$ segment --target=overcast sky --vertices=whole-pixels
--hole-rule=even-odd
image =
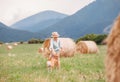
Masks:
[[[70,15],[74,13],[95,0],[0,0],[0,22],[2,22],[7,25],[9,26],[10,25],[24,18],[37,13],[43,11],[47,10],[51,10],[59,12]]]

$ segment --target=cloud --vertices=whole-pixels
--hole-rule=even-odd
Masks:
[[[68,14],[72,14],[74,13],[86,5],[95,0],[0,0],[0,21],[1,21],[6,24],[9,25],[10,25],[26,17],[37,13],[45,10],[52,10],[63,13]]]

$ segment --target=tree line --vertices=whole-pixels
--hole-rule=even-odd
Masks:
[[[84,36],[79,38],[79,39],[76,40],[76,43],[82,40],[89,40],[94,41],[98,44],[102,44],[102,43],[105,39],[107,36],[107,34],[88,34]]]
[[[86,40],[84,41],[89,40],[94,41],[98,44],[102,44],[102,43],[105,39],[107,36],[107,34],[86,34],[86,35],[79,38],[75,40],[76,43],[80,41]],[[41,39],[37,39],[33,38],[27,41],[28,44],[36,44],[43,43],[45,41]],[[20,41],[20,44],[23,44],[24,42],[25,41]],[[3,44],[5,42],[0,41],[0,44]]]

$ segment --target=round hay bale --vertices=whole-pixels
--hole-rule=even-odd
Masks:
[[[39,48],[38,51],[38,53],[43,53],[43,48]]]
[[[17,43],[12,44],[15,46],[16,46],[19,44]]]
[[[13,49],[13,46],[9,45],[7,46],[7,50],[9,50]]]
[[[90,53],[90,54],[94,53],[98,53],[98,48],[95,42],[93,41],[79,41],[76,46],[76,51],[81,54],[86,54]]]
[[[50,38],[48,38],[44,41],[43,46],[43,55],[48,58],[50,54],[49,45],[50,47]]]
[[[74,56],[76,48],[75,50],[76,46],[75,42],[71,39],[69,38],[59,38],[61,43],[62,49],[61,53],[60,51],[60,56],[63,57],[69,57]],[[50,38],[49,38],[45,40],[43,44],[43,45],[44,54],[47,58],[50,54],[49,48],[50,44]]]
[[[63,52],[61,52],[60,56],[67,57],[69,57],[74,56],[76,48],[76,44],[75,43],[72,39],[68,38],[60,38],[62,48]]]

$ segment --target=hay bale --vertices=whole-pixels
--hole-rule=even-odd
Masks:
[[[69,57],[74,56],[76,49],[76,45],[74,41],[72,39],[68,38],[60,38],[61,44],[63,51],[63,53],[62,51],[60,55],[65,57]]]
[[[113,26],[109,35],[108,36],[106,42],[107,40],[107,53],[105,61],[106,76],[106,82],[120,82],[120,77],[119,79],[120,75],[120,15],[116,20]]]
[[[39,48],[38,51],[39,53],[43,53],[43,48]]]
[[[16,46],[19,44],[17,43],[12,44],[15,46]]]
[[[94,53],[98,53],[98,48],[95,42],[93,41],[79,41],[76,46],[76,52],[77,52],[81,54],[86,54],[90,53],[90,54]]]
[[[72,39],[68,38],[59,38],[61,43],[62,49],[64,51],[60,52],[60,56],[63,57],[69,57],[74,56],[75,52],[76,48],[75,50],[76,47],[75,43]],[[50,44],[50,38],[49,38],[45,40],[43,44],[43,49],[44,47],[43,51],[44,49],[44,54],[47,58],[50,54],[49,48]]]
[[[9,43],[5,43],[5,45],[9,45]]]
[[[13,46],[9,45],[7,46],[7,50],[9,50],[13,49]]]
[[[48,38],[44,41],[43,46],[43,55],[48,58],[50,54],[49,45],[50,47],[50,38]]]

